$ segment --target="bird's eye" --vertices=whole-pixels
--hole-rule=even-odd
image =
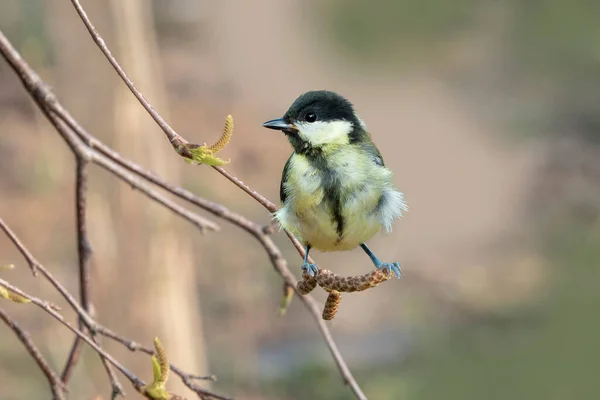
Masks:
[[[305,117],[306,121],[310,123],[315,122],[317,119],[317,115],[314,113],[307,113]]]

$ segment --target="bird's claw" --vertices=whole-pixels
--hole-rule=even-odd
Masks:
[[[377,267],[377,269],[384,269],[384,268],[388,270],[388,273],[393,273],[399,280],[401,277],[401,273],[400,266],[398,262],[388,263],[385,262],[380,264]]]
[[[318,272],[318,268],[316,264],[308,263],[306,260],[302,265],[301,269],[309,275],[309,276],[314,277],[316,276]]]

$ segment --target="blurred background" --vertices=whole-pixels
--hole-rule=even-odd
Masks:
[[[351,99],[374,137],[411,209],[389,236],[379,235],[369,243],[381,258],[402,263],[403,278],[362,293],[346,295],[330,329],[356,378],[370,399],[589,399],[598,397],[600,280],[600,46],[600,3],[591,1],[377,0],[256,0],[88,0],[81,2],[122,65],[155,108],[185,137],[195,143],[212,142],[219,134],[226,114],[234,115],[237,130],[223,156],[233,158],[228,169],[272,200],[277,200],[281,170],[291,150],[283,135],[260,128],[263,121],[281,116],[298,94],[311,89],[332,89]],[[159,335],[174,363],[193,373],[218,375],[211,387],[240,399],[351,399],[311,317],[296,298],[284,318],[277,315],[283,284],[254,239],[224,222],[221,232],[201,236],[197,230],[98,168],[91,167],[88,219],[93,249],[93,299],[99,321],[134,340],[148,344]],[[0,6],[0,28],[85,128],[124,155],[198,194],[266,224],[270,217],[264,209],[210,168],[189,166],[176,156],[162,133],[121,82],[91,40],[68,0],[4,0]],[[3,59],[0,63],[0,215],[31,249],[32,253],[76,294],[77,268],[74,210],[74,157],[29,98]],[[0,325],[0,399],[48,399],[49,392],[43,376],[10,329]],[[61,370],[72,342],[71,334],[37,309],[5,302],[1,305],[26,328],[57,370]],[[23,259],[5,237],[0,234],[0,264],[16,263],[17,270],[2,272],[3,278],[42,298],[64,306],[65,314],[75,322],[63,300],[42,278],[33,279]],[[86,347],[70,388],[70,399],[109,398],[110,387],[98,357]],[[322,266],[344,275],[363,274],[373,267],[359,249],[345,253],[313,255]],[[149,358],[105,341],[105,348],[146,380],[152,378]],[[275,235],[297,277],[301,260],[283,234]],[[174,376],[168,386],[179,394],[188,394]],[[314,295],[322,302],[325,294],[317,290]],[[125,391],[137,398],[126,382]]]

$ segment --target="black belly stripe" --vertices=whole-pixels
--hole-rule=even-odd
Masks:
[[[341,200],[338,196],[333,205],[333,217],[336,223],[336,229],[338,236],[337,241],[336,239],[336,244],[340,242],[343,236],[344,232],[345,225],[345,221],[341,211]]]
[[[338,175],[334,170],[330,168],[326,160],[322,155],[323,154],[306,154],[309,163],[320,172],[324,191],[324,198],[331,209],[332,213],[332,221],[336,226],[336,230],[338,237],[335,243],[339,243],[343,238],[345,226],[345,221],[342,212],[342,200],[341,183]]]

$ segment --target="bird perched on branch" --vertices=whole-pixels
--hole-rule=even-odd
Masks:
[[[264,127],[281,131],[286,135],[294,150],[284,167],[280,187],[280,197],[283,207],[274,214],[281,226],[299,238],[306,248],[302,269],[314,277],[318,272],[316,265],[308,262],[308,254],[312,247],[324,252],[349,250],[360,246],[378,269],[386,268],[400,278],[400,267],[397,262],[391,263],[381,262],[365,243],[383,228],[390,233],[394,220],[407,210],[402,193],[394,188],[391,179],[393,174],[385,165],[381,154],[372,140],[362,120],[357,116],[351,103],[339,94],[329,91],[310,91],[297,98],[282,118],[270,120],[264,123]]]

